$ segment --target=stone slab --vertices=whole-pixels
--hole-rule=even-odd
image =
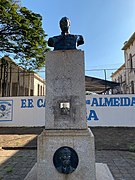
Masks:
[[[66,50],[64,51],[60,50],[58,51],[52,51],[47,53],[46,60],[46,85],[47,83],[46,92],[46,107],[45,120],[46,118],[45,127],[47,129],[86,129],[87,127],[86,116],[86,106],[85,87],[85,83],[84,60],[84,52],[80,50]],[[70,109],[68,114],[67,115],[61,114],[61,111],[60,104],[64,102],[65,103],[69,103],[70,105]]]
[[[107,165],[108,164],[100,163],[96,163],[96,180],[114,180],[114,179]]]
[[[96,180],[114,180],[114,179],[107,165],[108,164],[100,163],[96,163]],[[25,178],[24,180],[37,180],[37,163],[36,163],[28,174]],[[89,180],[91,180],[90,177]]]
[[[90,129],[86,129],[88,130],[44,130],[40,136],[38,138],[38,145],[37,166],[37,174],[38,180],[43,180],[45,176],[47,180],[53,179],[51,178],[55,176],[55,180],[80,180],[84,179],[85,180],[89,180],[89,177],[91,177],[91,180],[95,180],[95,152],[94,141],[94,137]],[[53,157],[56,150],[63,146],[67,146],[74,149],[78,155],[79,161],[79,163],[75,171],[70,174],[64,175],[66,174],[59,173],[54,166],[53,161]]]
[[[28,174],[27,175],[24,180],[37,180],[37,163],[35,163],[35,164]]]

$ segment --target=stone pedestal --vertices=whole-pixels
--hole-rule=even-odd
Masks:
[[[64,50],[66,51],[59,50],[59,51],[48,52],[46,59],[46,82],[47,86],[46,95],[45,127],[45,129],[38,138],[38,147],[37,162],[31,171],[24,180],[92,180],[103,180],[105,176],[107,180],[113,179],[108,170],[103,164],[97,164],[95,169],[95,156],[94,137],[91,131],[87,126],[86,115],[86,108],[85,85],[84,62],[84,52],[79,50]],[[102,172],[104,172],[104,176],[103,177]]]
[[[45,129],[38,139],[38,145],[37,168],[37,179],[40,180],[46,179],[47,180],[83,180],[81,179],[87,180],[90,178],[91,180],[95,180],[95,164],[94,137],[91,132],[87,127],[86,116],[86,108],[85,85],[84,62],[84,52],[80,50],[66,50],[64,51],[60,50],[58,51],[53,51],[48,53],[46,59],[46,82],[47,86],[45,119]],[[67,147],[75,152],[77,157],[77,167],[68,167],[68,169],[74,169],[74,172],[67,173],[63,166],[62,172],[58,172],[61,167],[56,167],[58,165],[63,157],[58,157],[58,162],[56,162],[56,166],[53,160],[55,152],[60,148],[64,149],[62,148]],[[70,161],[72,160],[74,164],[74,156],[72,153]],[[55,156],[60,156],[61,153]]]
[[[84,52],[80,50],[64,50],[66,51],[58,50],[60,51],[56,51],[48,52],[48,53],[46,57],[46,85],[47,83],[46,92],[46,100],[45,123],[45,128],[48,129],[85,129],[87,128],[86,119],[86,108],[85,85],[84,62]],[[61,113],[60,103],[69,103],[70,107],[69,114],[65,115]]]
[[[92,179],[90,180],[95,180],[95,160],[94,137],[90,130],[44,130],[40,136],[39,135],[38,144],[38,157],[37,166],[38,172],[37,174],[38,180],[80,180],[84,179],[87,180]],[[67,146],[72,148],[76,151],[78,155],[79,161],[78,165],[75,171],[69,174],[67,174],[59,173],[54,166],[53,162],[53,158],[54,154],[58,148],[63,147],[63,146]]]

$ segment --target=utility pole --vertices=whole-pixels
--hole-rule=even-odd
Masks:
[[[2,65],[2,69],[4,69],[3,76],[2,89],[2,97],[3,97],[7,96],[7,92],[8,82],[8,63],[6,59],[4,58],[1,59],[2,64],[0,65]]]
[[[107,88],[106,77],[106,69],[104,69],[105,82],[105,93]]]

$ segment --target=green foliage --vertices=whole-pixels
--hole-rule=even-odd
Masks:
[[[131,144],[129,147],[129,151],[131,152],[135,152],[135,143]]]
[[[0,0],[0,51],[4,53],[12,53],[14,54],[16,59],[19,59],[21,65],[26,68],[31,70],[38,69],[42,68],[44,66],[46,53],[49,49],[47,47],[47,43],[45,39],[46,35],[42,27],[42,19],[41,15],[34,13],[26,8],[27,7],[21,7],[21,8],[16,4],[11,1],[13,0]]]
[[[12,173],[13,171],[13,167],[11,166],[7,166],[5,169],[7,173]]]

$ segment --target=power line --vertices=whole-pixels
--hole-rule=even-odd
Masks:
[[[108,71],[113,70],[118,70],[115,68],[104,68],[102,69],[87,69],[84,71],[106,71],[104,70]],[[45,70],[41,70],[40,72],[40,70],[32,71],[34,72],[29,72],[29,70],[20,70],[19,73],[32,73],[45,72]],[[123,70],[125,71],[126,70],[131,70],[131,68],[124,68]],[[18,71],[12,71],[12,73],[18,73]],[[132,68],[132,70],[135,70],[135,68]],[[7,72],[10,73],[10,71]]]
[[[91,69],[87,70],[87,69],[84,71],[98,71],[111,70],[117,70],[117,68],[110,68],[112,69],[108,68],[105,68],[101,69]]]

